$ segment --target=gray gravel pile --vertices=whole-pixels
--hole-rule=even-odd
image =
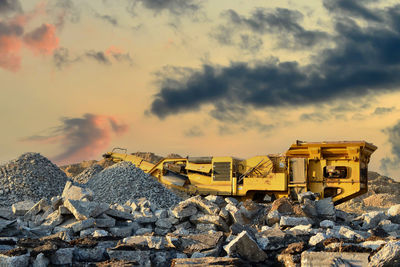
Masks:
[[[86,185],[89,188],[94,192],[94,201],[104,202],[112,204],[114,203],[118,203],[122,204],[131,199],[133,200],[145,197],[155,206],[159,208],[168,208],[180,202],[182,199],[155,180],[149,175],[145,173],[140,169],[135,167],[131,162],[121,162],[105,169],[90,179]]]
[[[37,201],[43,198],[49,198],[56,195],[61,195],[67,179],[65,173],[49,160],[38,153],[25,153],[18,158],[0,166],[0,206],[7,206],[13,203],[24,200],[30,200]]]
[[[78,183],[83,184],[87,183],[93,176],[101,172],[104,168],[98,164],[94,164],[94,165],[87,168],[79,174],[71,178],[73,181]]]

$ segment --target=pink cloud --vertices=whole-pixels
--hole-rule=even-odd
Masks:
[[[63,149],[60,153],[52,158],[56,163],[61,165],[96,158],[106,150],[111,142],[114,135],[120,135],[126,133],[129,127],[125,124],[115,117],[111,116],[91,114],[85,114],[80,118],[62,118],[61,120],[62,124],[56,127],[50,134],[42,136],[36,135],[25,138],[23,141],[30,141],[51,144],[57,144]]]
[[[54,25],[48,24],[42,24],[41,26],[30,32],[24,35],[23,40],[25,45],[33,51],[36,55],[41,54],[50,54],[58,47],[59,41],[56,35],[56,29]]]

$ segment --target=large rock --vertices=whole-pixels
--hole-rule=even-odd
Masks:
[[[122,220],[132,220],[134,219],[134,215],[128,212],[123,211],[115,209],[109,209],[105,211],[105,214],[114,218]]]
[[[395,242],[390,242],[388,243],[372,257],[369,266],[373,267],[400,266],[400,241],[393,241]]]
[[[343,253],[335,252],[312,252],[306,251],[301,254],[301,267],[309,267],[332,266],[345,266],[364,267],[368,265],[368,261],[369,253],[355,253],[341,252]]]
[[[196,214],[198,211],[196,207],[192,204],[188,204],[185,202],[181,202],[172,209],[172,214],[177,218],[181,219],[189,217]]]
[[[323,233],[317,233],[316,235],[312,236],[309,240],[309,245],[311,246],[315,246],[319,244],[327,238],[327,235]]]
[[[199,213],[200,214],[193,215],[190,217],[190,221],[195,224],[201,223],[210,224],[214,224],[218,226],[221,230],[225,232],[229,232],[229,228],[225,221],[219,216],[217,215],[211,215]]]
[[[48,202],[45,198],[43,198],[33,206],[30,210],[26,212],[24,216],[24,220],[32,220],[34,216],[36,216],[39,212],[43,211],[43,212],[47,211],[50,207],[49,203]]]
[[[183,236],[179,238],[180,243],[176,243],[177,249],[183,252],[191,254],[195,252],[202,252],[210,250],[217,248],[218,250],[221,246],[223,241],[223,232],[216,232],[212,234],[195,234],[191,235]]]
[[[335,221],[336,219],[336,211],[334,205],[332,201],[332,198],[328,197],[330,198],[325,198],[315,202],[316,209],[319,216],[323,218],[330,219]]]
[[[88,218],[90,219],[79,221],[78,221],[72,224],[71,227],[75,233],[83,230],[89,228],[93,227],[95,223],[95,219],[91,218]]]
[[[51,257],[51,263],[55,265],[72,265],[74,248],[60,248],[62,249],[58,249]]]
[[[396,205],[395,205],[389,208],[388,213],[388,215],[393,217],[396,216],[400,215],[400,204]]]
[[[62,196],[64,200],[69,199],[73,200],[92,201],[93,199],[93,193],[90,189],[86,188],[78,187],[80,186],[73,185],[71,181],[67,181],[63,191]]]
[[[24,255],[16,256],[11,256],[1,255],[0,253],[0,266],[5,267],[27,267],[29,264],[29,258],[30,258],[28,254]]]
[[[73,255],[75,260],[81,262],[98,262],[106,260],[106,249],[102,247],[97,247],[93,248],[78,248],[73,251]]]
[[[234,239],[225,246],[224,249],[227,252],[228,256],[238,255],[244,259],[253,262],[261,262],[266,260],[267,256],[264,251],[260,248],[255,240],[251,238],[249,234],[245,230]]]
[[[281,218],[281,216],[279,212],[277,211],[279,210],[272,210],[274,211],[270,211],[267,216],[267,224],[270,226],[274,225],[275,223],[279,223]]]
[[[254,202],[251,200],[247,200],[243,202],[242,202],[239,209],[243,216],[244,216],[250,220],[252,220],[255,215],[260,211],[262,207],[255,202]]]
[[[298,217],[282,216],[280,222],[280,226],[283,227],[293,227],[299,225],[308,225],[313,223],[314,222],[310,219],[306,217]]]
[[[150,251],[136,251],[116,250],[108,250],[107,252],[111,260],[119,260],[132,261],[137,263],[137,265],[142,266],[151,266],[150,255]]]
[[[194,196],[184,201],[184,202],[193,204],[195,206],[200,210],[207,214],[215,215],[219,213],[220,209],[218,205],[206,199],[204,199],[200,196]]]
[[[43,253],[41,253],[37,255],[33,263],[33,267],[46,267],[48,266],[50,262],[48,258],[47,259]]]
[[[165,237],[161,236],[132,236],[124,238],[122,242],[128,245],[133,246],[138,249],[142,250],[151,249],[155,249],[160,250],[168,248],[174,248],[174,246],[168,242],[168,241]]]
[[[375,211],[364,214],[363,215],[363,219],[364,221],[362,227],[364,229],[371,229],[376,228],[380,221],[387,219],[388,216],[383,212]]]
[[[277,210],[280,214],[284,215],[288,215],[293,214],[293,207],[291,203],[288,198],[282,198],[275,200],[272,204],[271,211],[273,211]]]
[[[109,205],[104,203],[92,202],[68,199],[64,202],[64,206],[70,210],[71,212],[77,220],[84,220],[88,219],[92,217],[96,217],[98,216],[109,209]]]
[[[240,209],[236,206],[231,204],[227,204],[225,207],[225,208],[229,213],[233,219],[233,222],[236,223],[244,225],[245,225],[251,222],[250,221],[247,217],[246,218]]]

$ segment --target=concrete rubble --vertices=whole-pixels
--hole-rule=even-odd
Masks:
[[[0,209],[0,266],[172,266],[274,266],[361,266],[398,266],[400,259],[400,206],[395,205],[384,211],[372,211],[358,216],[336,209],[330,198],[319,200],[317,196],[309,192],[302,193],[297,203],[285,197],[270,203],[258,203],[248,200],[241,202],[234,198],[217,196],[195,196],[182,200],[164,187],[141,187],[147,178],[153,186],[157,182],[138,170],[132,164],[120,163],[103,170],[83,172],[82,176],[94,173],[87,183],[78,185],[71,181],[66,181],[65,186],[52,196],[46,195],[37,200],[16,201]],[[117,177],[122,180],[122,189],[118,189],[114,182]],[[128,188],[134,176],[137,181]]]
[[[35,203],[27,202],[14,204],[8,216],[0,221],[0,265],[5,266],[94,266],[101,263],[110,262],[117,264],[148,266],[169,266],[172,262],[176,266],[201,266],[226,263],[232,266],[270,265],[297,266],[319,266],[323,263],[329,264],[359,266],[392,266],[399,263],[400,241],[393,236],[400,236],[400,225],[390,220],[398,215],[394,209],[383,213],[368,213],[347,221],[331,215],[336,211],[331,201],[324,200],[320,205],[318,200],[307,198],[303,200],[316,207],[323,205],[324,209],[316,208],[319,213],[323,212],[325,216],[307,218],[299,209],[303,204],[296,204],[288,199],[280,199],[270,204],[260,204],[252,201],[238,202],[229,198],[195,196],[182,201],[169,208],[159,208],[146,199],[131,199],[122,204],[108,204],[103,202],[93,201],[93,192],[68,182],[61,196],[53,197],[50,202],[44,198]],[[379,223],[376,218],[386,219]],[[228,214],[220,213],[227,209]]]

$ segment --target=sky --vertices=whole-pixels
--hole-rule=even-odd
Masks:
[[[284,153],[296,140],[315,141],[364,140],[379,147],[372,156],[369,169],[400,179],[400,49],[400,5],[395,1],[347,0],[270,1],[260,0],[94,0],[90,1],[66,0],[37,1],[0,0],[0,160],[6,162],[25,152],[38,152],[60,165],[101,158],[102,154],[117,147],[127,148],[129,152],[149,151],[165,156],[173,152],[184,156],[233,156],[241,158],[274,153]]]

